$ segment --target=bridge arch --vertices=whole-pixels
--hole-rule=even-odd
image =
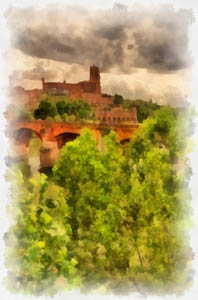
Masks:
[[[130,138],[123,138],[125,139],[121,139],[120,142],[121,145],[125,145],[129,143],[130,142]]]
[[[68,142],[75,140],[80,134],[80,133],[67,132],[63,132],[55,136],[57,142],[57,146],[59,150],[60,149]]]
[[[36,137],[38,137],[42,142],[42,137],[40,133],[35,130],[31,128],[22,127],[15,130],[12,135],[12,139],[15,144],[24,144],[27,148],[29,145],[29,141],[30,143],[31,138]]]
[[[53,133],[55,137],[61,134],[67,133],[71,133],[80,135],[81,131],[82,131],[82,127],[77,126],[75,125],[71,125],[65,124],[62,126],[61,126],[58,124],[56,124],[53,128]]]

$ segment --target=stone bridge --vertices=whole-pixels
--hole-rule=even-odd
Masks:
[[[128,124],[99,123],[74,124],[63,122],[59,122],[43,120],[28,121],[25,120],[21,121],[13,121],[9,123],[7,130],[7,134],[15,151],[16,155],[20,156],[27,155],[29,147],[29,142],[33,136],[37,136],[42,142],[42,146],[40,152],[41,165],[45,166],[52,165],[57,158],[62,147],[66,142],[74,140],[78,136],[79,136],[84,128],[89,129],[93,134],[93,135],[100,146],[103,131],[111,129],[115,131],[120,142],[123,143],[129,140],[134,133],[134,132],[138,127],[138,123]]]

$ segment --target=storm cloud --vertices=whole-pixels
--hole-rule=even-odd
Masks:
[[[143,68],[150,72],[165,73],[174,72],[188,67],[191,62],[190,55],[188,49],[188,31],[192,18],[191,11],[182,9],[175,11],[172,6],[162,6],[149,9],[142,6],[140,10],[133,7],[129,9],[125,6],[116,3],[113,8],[105,11],[99,10],[89,10],[79,6],[67,6],[60,8],[57,6],[50,7],[44,11],[30,7],[25,9],[21,9],[12,7],[7,11],[7,20],[11,33],[11,42],[12,46],[27,55],[35,57],[48,59],[69,64],[78,64],[87,69],[89,65],[94,64],[98,65],[102,72],[133,73],[134,69]]]

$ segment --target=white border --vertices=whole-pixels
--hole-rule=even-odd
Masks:
[[[130,6],[134,3],[140,3],[146,5],[170,3],[177,8],[192,8],[196,21],[191,27],[191,32],[189,36],[191,41],[191,48],[194,58],[194,64],[193,68],[194,78],[194,93],[191,102],[198,109],[198,94],[196,78],[196,74],[198,74],[198,59],[197,55],[198,51],[198,46],[196,34],[198,33],[198,1],[194,0],[163,0],[165,1],[155,0],[151,1],[147,0],[140,0],[136,1],[128,0],[112,1],[98,0],[94,1],[90,0],[56,0],[42,0],[42,2],[38,0],[32,0],[32,2],[25,0],[2,0],[0,3],[0,82],[0,142],[0,189],[1,193],[0,204],[0,254],[0,281],[3,279],[6,271],[3,265],[3,251],[4,247],[3,240],[3,233],[7,230],[9,225],[6,217],[5,208],[8,201],[8,185],[5,181],[3,176],[5,171],[5,163],[4,158],[6,155],[7,147],[6,149],[7,142],[4,134],[5,122],[3,118],[3,112],[6,106],[7,100],[4,94],[4,87],[8,85],[8,79],[4,77],[2,70],[5,68],[4,54],[9,44],[9,35],[3,15],[9,5],[14,5],[20,7],[24,7],[30,5],[30,4],[43,6],[44,9],[48,3],[59,4],[78,4],[102,8],[109,8],[113,6],[115,2],[121,3]],[[193,173],[190,184],[193,198],[193,211],[194,225],[191,231],[191,242],[195,255],[194,263],[195,275],[193,287],[182,296],[178,298],[175,296],[156,297],[152,296],[147,297],[148,300],[166,299],[172,300],[176,299],[185,300],[194,300],[198,299],[198,241],[197,235],[198,233],[198,207],[197,203],[198,187],[198,165],[197,161],[198,153],[198,122],[196,118],[196,128],[194,136],[195,146],[194,151],[190,156]],[[83,295],[77,291],[73,291],[64,295],[58,294],[52,299],[57,300],[62,300],[66,298],[69,300],[75,299],[82,300],[96,300],[101,299],[112,300],[121,299],[125,300],[134,299],[145,299],[140,296],[131,295],[123,297],[110,296],[105,296]],[[28,298],[21,295],[14,295],[6,290],[1,282],[0,283],[0,297],[2,300],[6,299],[15,300],[24,300]],[[27,297],[31,300],[37,299],[44,300],[48,299],[48,297]]]

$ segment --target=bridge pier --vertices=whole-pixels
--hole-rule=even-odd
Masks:
[[[42,146],[40,149],[40,166],[41,168],[45,167],[49,167],[53,166],[56,161],[58,158],[60,154],[60,150],[58,147],[56,140],[54,141],[43,141]]]

